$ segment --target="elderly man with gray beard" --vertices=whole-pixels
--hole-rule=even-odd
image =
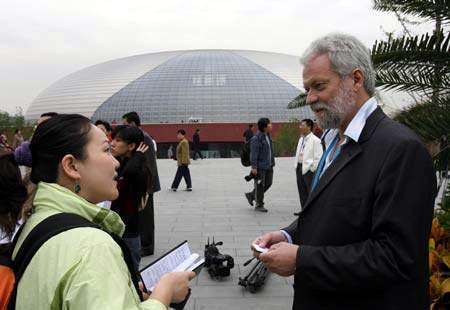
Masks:
[[[419,138],[408,129],[387,117],[380,108],[375,97],[375,73],[371,62],[369,50],[356,38],[343,34],[330,34],[313,42],[302,57],[304,87],[307,92],[306,103],[310,105],[321,127],[335,129],[326,142],[326,147],[313,179],[310,194],[301,212],[293,223],[284,229],[267,233],[257,238],[254,243],[270,250],[261,254],[255,250],[255,254],[271,271],[283,276],[295,276],[293,309],[384,309],[425,309],[429,308],[428,283],[428,236],[430,229],[436,191],[436,180],[430,156]]]

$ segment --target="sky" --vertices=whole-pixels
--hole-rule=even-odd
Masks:
[[[202,49],[247,49],[301,55],[311,41],[330,32],[343,32],[355,35],[369,48],[378,40],[386,38],[385,31],[401,32],[401,27],[394,14],[374,11],[372,0],[326,0],[322,1],[286,0],[124,0],[79,0],[75,1],[57,0],[0,0],[0,110],[15,113],[19,107],[25,112],[29,105],[39,93],[64,76],[86,67],[110,60],[139,54],[175,50]],[[420,33],[418,26],[413,29]]]

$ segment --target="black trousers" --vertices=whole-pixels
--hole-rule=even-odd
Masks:
[[[193,154],[192,157],[195,161],[196,157],[197,153],[202,160],[203,158],[203,156],[200,151],[200,147],[198,146],[194,146]]]
[[[307,200],[309,193],[311,189],[311,185],[314,174],[313,172],[309,171],[305,174],[303,176],[302,171],[302,165],[298,163],[296,170],[297,186],[300,199],[301,207],[303,208]]]
[[[271,187],[273,180],[273,169],[271,168],[266,170],[258,169],[258,174],[257,178],[254,179],[254,188],[252,192],[251,193],[252,200],[255,200],[256,204],[256,206],[264,206],[264,193]]]
[[[181,165],[180,167],[179,165],[173,182],[171,188],[173,188],[177,189],[181,181],[182,177],[184,177],[187,187],[188,188],[192,188],[191,178],[190,173],[190,171],[187,165]]]
[[[155,232],[154,217],[154,193],[149,193],[148,201],[145,208],[139,212],[139,226],[141,245],[141,252],[147,255],[152,255],[154,251],[155,235],[154,230]]]

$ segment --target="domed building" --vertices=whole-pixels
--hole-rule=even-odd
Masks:
[[[255,123],[261,117],[269,117],[273,123],[276,131],[281,125],[293,119],[312,118],[313,114],[308,107],[292,111],[287,109],[288,103],[300,93],[301,83],[301,70],[298,57],[284,54],[255,51],[235,50],[194,50],[155,53],[133,56],[110,61],[89,67],[69,75],[58,81],[40,94],[31,104],[25,116],[30,120],[37,119],[41,113],[51,111],[62,113],[80,113],[94,120],[100,119],[120,124],[122,115],[132,110],[139,113],[144,129],[148,131],[162,147],[162,152],[171,143],[176,142],[176,130],[180,128],[187,129],[189,139],[196,128],[201,130],[200,135],[205,151],[217,151],[222,156],[231,156],[230,152],[242,141],[242,133],[250,123]]]

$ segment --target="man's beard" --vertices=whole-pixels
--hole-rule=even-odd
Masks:
[[[344,85],[340,84],[338,92],[334,98],[330,100],[328,104],[320,101],[315,103],[311,104],[311,108],[315,113],[319,126],[323,129],[334,129],[339,127],[349,114],[356,105],[356,101],[351,89],[350,88],[346,89]],[[321,110],[322,110],[320,114],[316,113]]]

